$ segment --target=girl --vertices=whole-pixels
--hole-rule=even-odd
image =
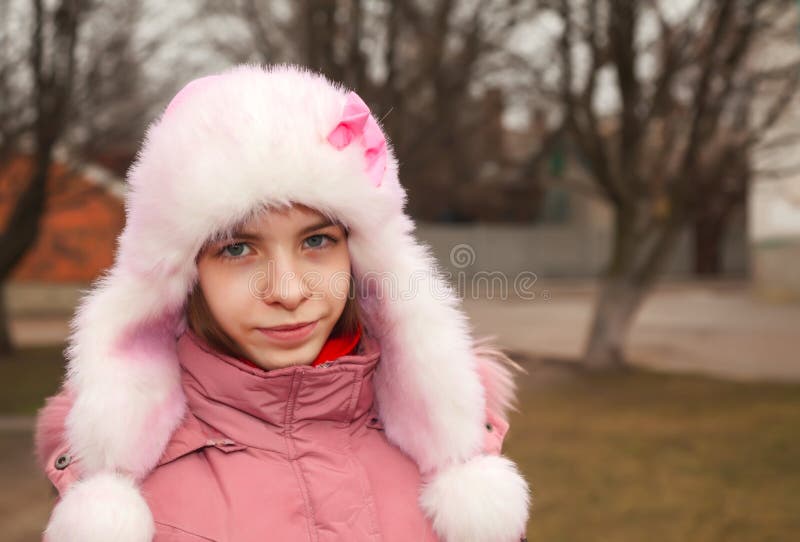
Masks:
[[[398,180],[397,162],[378,124],[360,97],[318,75],[293,66],[239,67],[188,83],[151,127],[129,175],[125,227],[120,236],[114,265],[93,285],[76,312],[67,351],[67,373],[61,393],[48,400],[37,421],[37,454],[59,495],[43,537],[50,542],[128,542],[371,541],[516,542],[525,536],[530,489],[512,461],[499,454],[515,389],[509,366],[515,365],[500,352],[474,340],[456,296],[442,278],[428,249],[413,238],[414,224],[404,212],[406,194]]]

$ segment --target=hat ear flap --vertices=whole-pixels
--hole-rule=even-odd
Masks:
[[[81,458],[83,467],[88,474],[103,470],[121,470],[140,480],[155,466],[172,432],[179,424],[185,410],[185,399],[180,382],[175,335],[178,300],[165,295],[171,289],[159,286],[134,274],[126,273],[116,266],[96,283],[92,291],[82,299],[72,323],[73,331],[68,349],[67,384],[75,393],[75,401],[65,421],[67,439],[73,452]]]
[[[414,222],[402,214],[390,218],[379,227],[361,228],[348,240],[366,326],[381,342],[382,359],[375,374],[376,401],[385,425],[387,438],[416,460],[422,471],[434,470],[447,463],[467,459],[482,447],[485,399],[472,349],[472,342],[468,318],[459,308],[460,301],[441,273],[429,247],[416,241],[412,233]]]
[[[387,438],[416,461],[425,481],[418,501],[443,541],[517,542],[528,520],[529,492],[527,483],[513,462],[503,456],[484,454],[486,408],[490,408],[503,420],[513,401],[514,384],[501,352],[482,341],[474,341],[467,316],[460,307],[460,300],[442,273],[429,247],[416,241],[412,233],[414,226],[410,218],[401,214],[370,230],[369,237],[354,234],[349,245],[354,262],[367,326],[380,341],[382,356],[374,377],[376,400]]]

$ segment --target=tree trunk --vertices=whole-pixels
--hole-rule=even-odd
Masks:
[[[583,360],[586,369],[599,371],[620,370],[628,367],[625,357],[625,343],[629,330],[642,303],[657,281],[674,248],[679,231],[680,215],[673,215],[669,220],[653,223],[651,217],[642,210],[630,205],[619,205],[614,208],[614,234],[611,258],[597,296],[593,320]],[[640,231],[647,231],[648,235],[636,234]]]
[[[588,370],[603,371],[623,370],[627,368],[624,352],[625,348],[624,344],[635,315],[646,295],[646,288],[637,285],[623,276],[612,275],[605,278],[599,292],[595,306],[593,321],[584,357],[584,365]]]
[[[14,348],[10,333],[8,317],[8,313],[5,300],[5,289],[1,283],[0,286],[0,359],[6,358],[13,353]]]
[[[35,168],[29,181],[22,194],[14,204],[14,208],[4,231],[0,231],[0,288],[4,288],[11,273],[35,243],[39,236],[41,221],[46,209],[46,192],[52,158],[53,143],[48,140],[37,154]],[[0,295],[0,354],[8,355],[15,349],[11,338],[4,295]]]
[[[726,227],[726,220],[722,217],[705,215],[698,217],[694,224],[693,246],[694,250],[694,271],[696,275],[707,277],[720,275],[723,271],[723,246]]]

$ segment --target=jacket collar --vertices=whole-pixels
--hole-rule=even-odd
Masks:
[[[249,446],[275,450],[283,450],[282,434],[298,430],[314,421],[328,422],[333,427],[367,418],[374,406],[373,373],[380,359],[379,342],[367,334],[363,335],[356,351],[352,354],[340,357],[330,366],[295,366],[267,371],[253,366],[242,360],[219,353],[188,328],[178,339],[178,357],[180,364],[182,384],[188,407],[184,420],[174,433],[159,462],[163,464],[201,447],[214,446],[226,452]],[[265,431],[265,424],[278,430]]]

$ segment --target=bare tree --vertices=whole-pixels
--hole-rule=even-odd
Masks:
[[[89,7],[87,2],[68,0],[61,1],[50,14],[41,0],[35,0],[30,28],[30,44],[27,54],[27,62],[32,81],[31,103],[12,98],[5,104],[18,107],[16,111],[3,110],[3,117],[9,121],[3,125],[2,156],[7,156],[14,150],[17,138],[29,132],[34,148],[34,167],[27,185],[15,204],[5,229],[0,235],[0,278],[3,282],[38,237],[41,217],[45,210],[46,188],[54,147],[64,131],[75,73],[75,51],[80,29]],[[3,75],[2,87],[6,96],[11,96],[12,79],[23,62],[21,56],[3,65],[0,71]],[[12,349],[8,328],[4,301],[0,305],[0,352],[7,353]],[[8,42],[13,38],[4,33],[3,41]]]
[[[449,0],[426,2],[410,0],[350,0],[339,2],[304,0],[290,3],[263,0],[201,0],[199,11],[210,24],[209,37],[215,48],[231,61],[296,62],[313,68],[356,89],[382,121],[392,139],[410,194],[411,213],[423,218],[433,218],[444,201],[459,206],[461,194],[456,188],[473,182],[480,165],[470,138],[483,131],[482,120],[475,110],[475,95],[481,86],[490,87],[489,78],[501,63],[495,57],[506,53],[495,44],[531,10],[531,3],[517,0],[495,0],[488,2]]]
[[[39,237],[41,218],[57,196],[64,192],[63,179],[54,177],[53,161],[56,148],[68,148],[72,157],[79,159],[116,145],[131,144],[142,130],[141,120],[140,59],[152,49],[155,42],[133,45],[132,34],[139,16],[140,6],[138,2],[99,4],[90,0],[60,0],[53,2],[34,0],[29,4],[18,2],[0,2],[0,171],[6,170],[11,160],[21,153],[30,154],[32,167],[26,178],[15,180],[10,216],[0,236],[0,283],[5,283],[11,273]],[[5,302],[0,298],[0,354],[8,353],[13,347],[9,333]]]
[[[598,299],[585,355],[585,365],[592,369],[624,368],[624,340],[638,309],[659,278],[681,232],[699,221],[724,219],[731,201],[739,199],[751,176],[749,167],[752,150],[760,143],[796,93],[800,71],[797,55],[777,66],[766,68],[761,55],[766,38],[781,32],[785,13],[796,5],[790,0],[697,0],[681,13],[673,3],[657,0],[557,0],[538,3],[539,13],[558,21],[552,45],[553,65],[536,71],[537,93],[561,105],[561,120],[549,135],[566,136],[581,152],[592,185],[613,211],[613,246]],[[611,93],[617,103],[602,110],[598,103],[601,92]]]

